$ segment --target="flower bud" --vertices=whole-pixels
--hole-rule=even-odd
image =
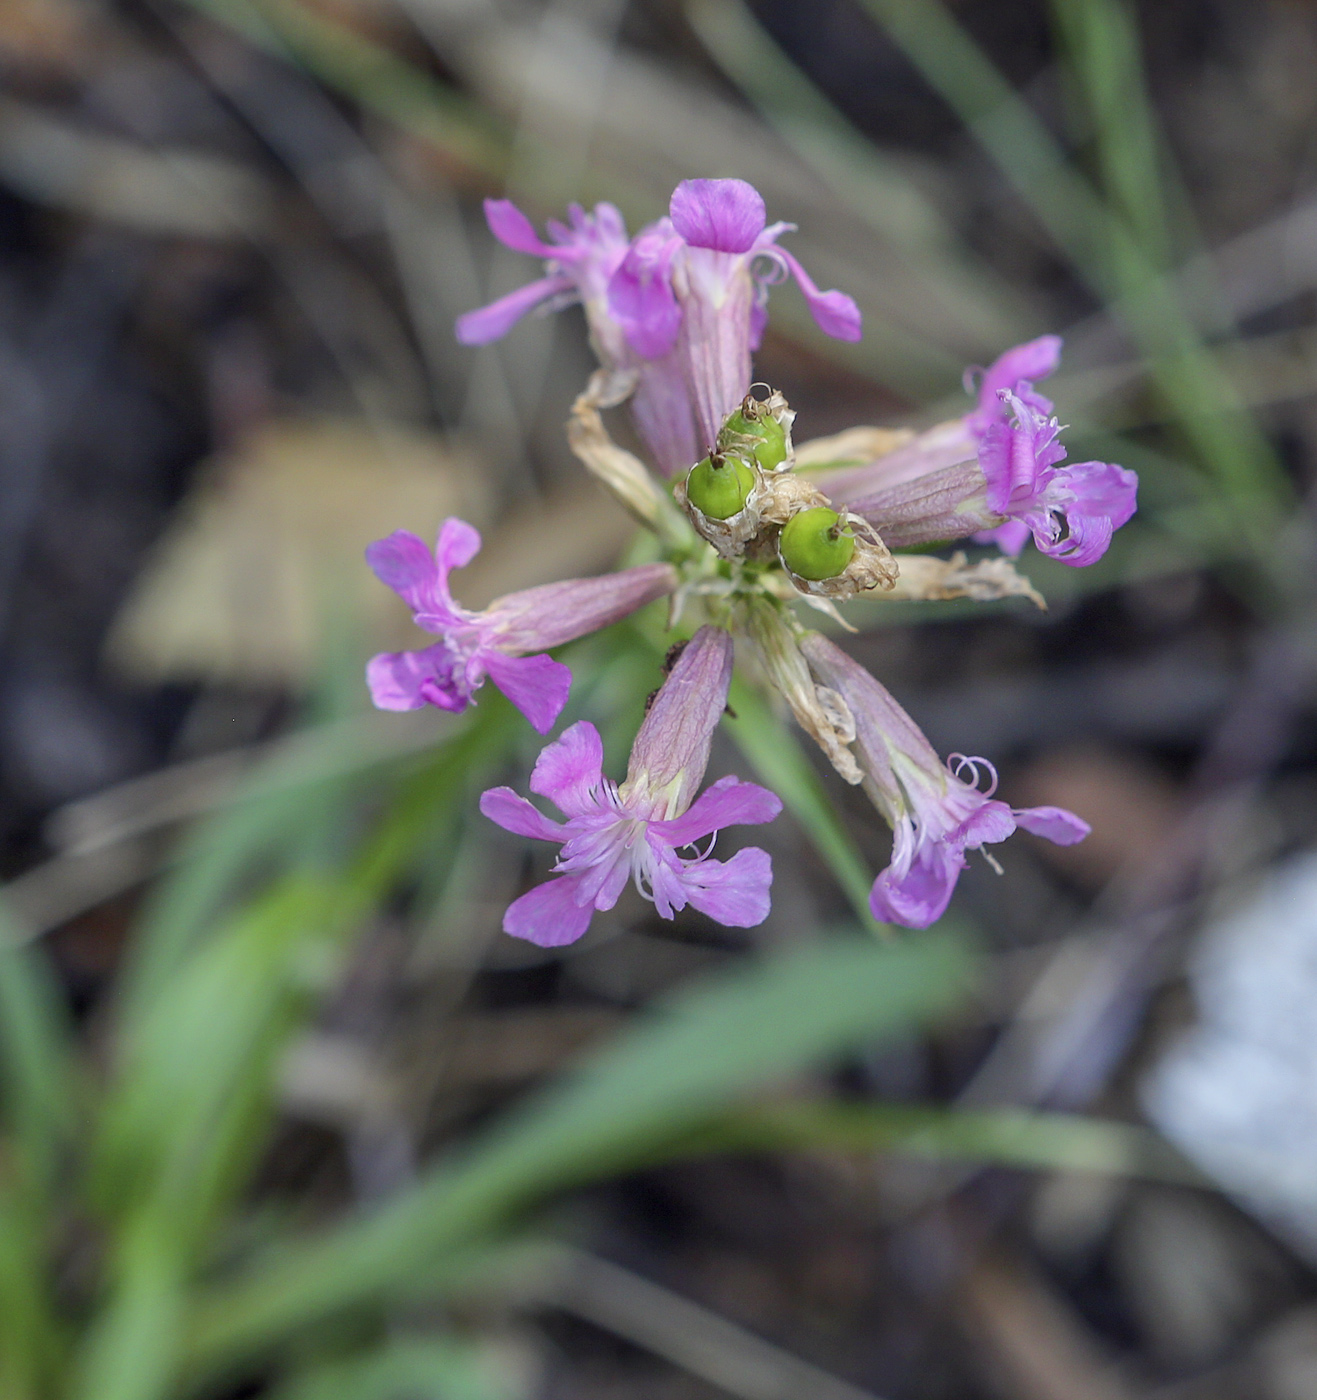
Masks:
[[[742,510],[755,483],[755,477],[751,469],[735,457],[716,453],[704,458],[691,469],[686,480],[686,497],[690,504],[711,519],[722,521],[731,518]]]
[[[779,552],[783,565],[792,573],[803,579],[814,581],[836,578],[847,569],[855,552],[855,540],[852,534],[843,532],[839,515],[836,511],[820,506],[798,512],[784,525],[779,538]]]

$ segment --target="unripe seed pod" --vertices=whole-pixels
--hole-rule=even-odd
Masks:
[[[754,474],[748,466],[731,456],[714,455],[703,459],[690,470],[686,482],[686,495],[689,503],[710,519],[725,520],[735,515],[743,509],[755,482]]]
[[[824,507],[815,507],[795,513],[781,530],[779,541],[779,555],[785,567],[800,578],[813,581],[835,578],[847,568],[855,552],[855,541],[853,536],[839,532],[839,513]]]
[[[763,470],[772,471],[785,461],[787,454],[785,429],[771,414],[765,413],[763,417],[756,419],[747,418],[742,410],[737,410],[725,422],[723,430],[734,442],[736,436],[748,437],[756,440],[753,449],[754,456]]]

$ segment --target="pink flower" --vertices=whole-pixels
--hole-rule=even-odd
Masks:
[[[795,226],[780,222],[767,227],[764,200],[752,186],[737,179],[695,179],[682,182],[673,193],[668,216],[636,238],[609,281],[609,305],[633,350],[644,358],[659,358],[676,350],[682,360],[694,410],[699,450],[710,448],[723,421],[742,401],[751,384],[751,354],[758,348],[766,324],[768,287],[791,276],[798,282],[817,324],[829,335],[852,342],[862,337],[861,315],[852,298],[837,290],[821,292],[796,259],[776,242]]]
[[[984,430],[978,459],[985,478],[987,508],[1006,519],[1003,525],[974,535],[979,543],[995,542],[1006,554],[1017,555],[1031,533],[1039,551],[1074,568],[1091,565],[1105,553],[1114,532],[1134,514],[1137,502],[1137,475],[1119,465],[1094,461],[1060,466],[1067,453],[1057,439],[1059,422],[1007,388],[997,391],[1003,415]]]
[[[1133,515],[1137,499],[1137,476],[1119,465],[1092,461],[1067,465],[1052,402],[1035,390],[1033,380],[1052,374],[1060,361],[1061,337],[1047,335],[1007,351],[980,375],[977,408],[959,419],[937,425],[870,463],[819,474],[814,480],[833,499],[869,521],[891,548],[904,548],[966,537],[1017,556],[1031,535],[1040,551],[1075,568],[1095,563],[1107,549],[1113,533]],[[966,390],[974,391],[974,370],[967,370]]]
[[[367,548],[366,559],[378,578],[408,602],[418,626],[442,639],[423,650],[376,655],[367,666],[367,681],[377,708],[409,711],[430,704],[452,711],[464,711],[488,676],[540,733],[547,733],[566,704],[572,679],[568,667],[538,652],[588,634],[673,591],[677,577],[669,564],[652,564],[597,578],[570,580],[505,595],[478,612],[464,609],[453,599],[448,582],[449,571],[466,566],[482,547],[479,532],[457,517],[443,522],[434,553],[416,535],[400,530]]]
[[[519,898],[507,909],[502,926],[507,933],[548,947],[572,943],[585,933],[594,911],[613,908],[629,879],[667,920],[689,904],[728,927],[752,927],[762,922],[770,909],[771,859],[760,848],[744,848],[724,863],[710,858],[713,842],[701,853],[694,844],[728,825],[766,823],[781,811],[781,801],[768,790],[728,775],[694,798],[708,762],[712,734],[725,705],[732,665],[732,638],[722,629],[704,626],[688,644],[650,709],[633,746],[626,780],[619,787],[602,775],[602,744],[596,728],[587,722],[576,723],[540,754],[530,781],[531,792],[552,799],[568,820],[556,823],[507,787],[491,789],[481,796],[481,812],[508,831],[562,845],[552,878]]]
[[[581,300],[597,356],[607,369],[634,369],[640,377],[630,406],[637,426],[663,475],[684,471],[713,444],[724,418],[740,404],[751,383],[751,355],[763,338],[768,286],[794,276],[820,328],[837,339],[859,340],[862,320],[853,299],[838,291],[820,291],[796,259],[776,242],[793,225],[767,225],[763,200],[749,184],[735,179],[699,179],[682,182],[673,194],[668,217],[648,226],[629,241],[619,212],[610,204],[597,205],[592,216],[573,205],[568,226],[549,224],[553,243],[542,242],[527,218],[508,201],[485,201],[490,230],[508,247],[545,259],[547,276],[488,306],[458,318],[457,338],[465,344],[481,344],[499,338],[528,310]]]
[[[548,226],[552,243],[541,241],[527,217],[511,201],[486,199],[484,206],[487,221],[493,235],[508,248],[546,260],[546,276],[486,306],[457,318],[456,337],[464,345],[477,345],[500,339],[522,316],[546,303],[556,308],[567,299],[583,303],[598,357],[604,364],[614,365],[626,354],[620,330],[607,314],[606,291],[611,275],[628,250],[628,237],[623,217],[612,203],[599,203],[589,215],[577,204],[570,205],[567,226],[552,220]]]
[[[857,749],[865,776],[865,787],[894,830],[891,864],[875,879],[869,904],[876,919],[912,927],[925,928],[944,914],[961,870],[967,866],[965,851],[1006,840],[1018,827],[1065,846],[1086,837],[1090,826],[1067,810],[1054,807],[1015,809],[994,798],[996,772],[986,760],[953,756],[953,766],[944,765],[915,723],[876,679],[821,634],[809,633],[801,646],[818,681],[841,698],[854,720]],[[980,764],[991,779],[986,793],[977,787]]]

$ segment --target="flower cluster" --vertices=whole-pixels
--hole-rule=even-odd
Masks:
[[[669,214],[628,239],[622,215],[612,204],[600,203],[591,215],[573,205],[569,224],[549,223],[550,244],[540,241],[528,219],[507,200],[486,200],[485,212],[492,233],[507,247],[545,259],[547,276],[492,304],[459,318],[456,335],[464,344],[480,344],[501,337],[517,319],[539,305],[560,306],[568,296],[583,304],[594,350],[605,369],[634,371],[638,381],[630,404],[637,427],[663,476],[684,472],[713,442],[721,424],[743,399],[751,384],[751,359],[766,326],[768,287],[794,276],[819,326],[830,335],[853,342],[861,337],[861,316],[853,300],[839,291],[820,292],[797,260],[777,240],[794,226],[779,222],[768,226],[763,198],[744,181],[699,179],[682,182],[672,197]]]
[[[551,947],[581,938],[595,911],[613,908],[630,881],[665,919],[689,905],[729,927],[755,926],[770,912],[771,859],[752,846],[721,862],[710,855],[722,827],[772,821],[782,804],[770,791],[728,775],[700,792],[739,644],[847,783],[861,785],[893,830],[892,861],[874,880],[870,902],[875,919],[924,928],[944,913],[969,852],[1005,840],[1018,827],[1062,845],[1084,838],[1088,825],[1059,807],[1013,808],[996,798],[992,764],[955,755],[945,764],[887,690],[844,651],[799,618],[797,602],[839,618],[838,605],[858,595],[914,599],[1040,597],[1012,563],[1031,536],[1040,552],[1077,568],[1096,562],[1135,509],[1137,480],[1126,468],[1103,462],[1067,463],[1052,405],[1034,386],[1057,369],[1062,342],[1049,335],[1010,350],[965,384],[977,400],[970,412],[919,434],[863,427],[795,448],[792,411],[781,394],[752,395],[752,358],[766,326],[768,288],[794,277],[822,331],[845,341],[861,337],[861,312],[844,292],[820,291],[779,239],[794,226],[769,222],[759,193],[739,179],[691,179],[676,188],[667,215],[629,237],[620,213],[608,203],[549,224],[547,241],[509,200],[485,201],[490,231],[508,247],[544,261],[541,279],[457,321],[458,340],[473,346],[501,338],[526,312],[580,302],[600,368],[575,404],[567,435],[579,459],[656,537],[657,561],[602,577],[570,580],[503,596],[478,613],[455,602],[447,580],[480,549],[479,534],[462,520],[445,521],[435,550],[402,531],[370,547],[370,567],[409,604],[417,625],[439,639],[419,651],[377,655],[367,669],[373,701],[384,709],[465,708],[488,677],[544,735],[553,728],[569,697],[571,670],[547,652],[667,596],[671,627],[693,611],[699,624],[651,700],[621,784],[605,778],[600,734],[589,722],[574,723],[540,753],[529,787],[564,813],[560,823],[505,786],[484,793],[481,812],[508,831],[560,847],[550,878],[515,899],[503,919],[506,932]],[[611,441],[600,411],[625,401],[647,451],[648,465]],[[960,540],[997,548],[975,560],[899,550]]]

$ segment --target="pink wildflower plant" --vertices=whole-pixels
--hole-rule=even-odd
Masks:
[[[614,206],[574,207],[542,237],[510,200],[486,200],[488,225],[503,245],[544,262],[544,277],[458,320],[457,338],[471,346],[499,339],[526,313],[581,303],[600,368],[573,405],[568,443],[588,469],[652,533],[660,562],[506,594],[477,612],[455,601],[448,579],[480,550],[479,533],[459,519],[445,521],[434,549],[402,530],[369,547],[368,563],[437,640],[418,651],[379,654],[368,665],[368,681],[376,706],[403,711],[429,705],[460,712],[490,679],[543,735],[558,721],[572,684],[569,668],[545,653],[670,594],[672,616],[689,607],[705,622],[675,661],[640,725],[622,782],[605,777],[599,730],[582,720],[541,750],[528,786],[560,810],[556,820],[509,787],[490,788],[479,800],[482,814],[510,832],[558,846],[550,877],[510,903],[503,930],[548,948],[572,943],[633,884],[666,920],[689,906],[728,927],[756,927],[770,914],[771,857],[756,846],[714,860],[714,842],[724,827],[773,821],[783,803],[765,788],[727,775],[701,791],[714,732],[726,705],[737,643],[753,658],[756,681],[775,688],[845,782],[860,783],[893,830],[892,859],[873,881],[869,903],[874,918],[923,929],[943,916],[968,856],[1023,829],[1062,845],[1084,839],[1087,823],[1060,807],[1013,808],[996,797],[996,772],[985,759],[941,758],[883,685],[828,639],[807,629],[791,604],[802,600],[831,612],[853,596],[1041,598],[1006,560],[896,556],[889,550],[973,537],[1015,555],[1030,536],[1044,553],[1076,567],[1094,563],[1136,508],[1137,478],[1114,463],[1068,463],[1051,402],[1034,387],[1058,368],[1060,337],[1040,336],[965,377],[975,407],[868,460],[848,460],[855,448],[876,453],[886,436],[861,427],[798,457],[790,433],[797,414],[777,391],[751,398],[752,357],[764,334],[770,286],[794,277],[819,327],[843,341],[861,337],[861,313],[847,294],[820,290],[780,240],[794,226],[768,222],[761,195],[740,179],[687,179],[673,191],[667,215],[631,236]],[[601,413],[625,400],[660,477],[688,474],[672,492],[609,435]]]

